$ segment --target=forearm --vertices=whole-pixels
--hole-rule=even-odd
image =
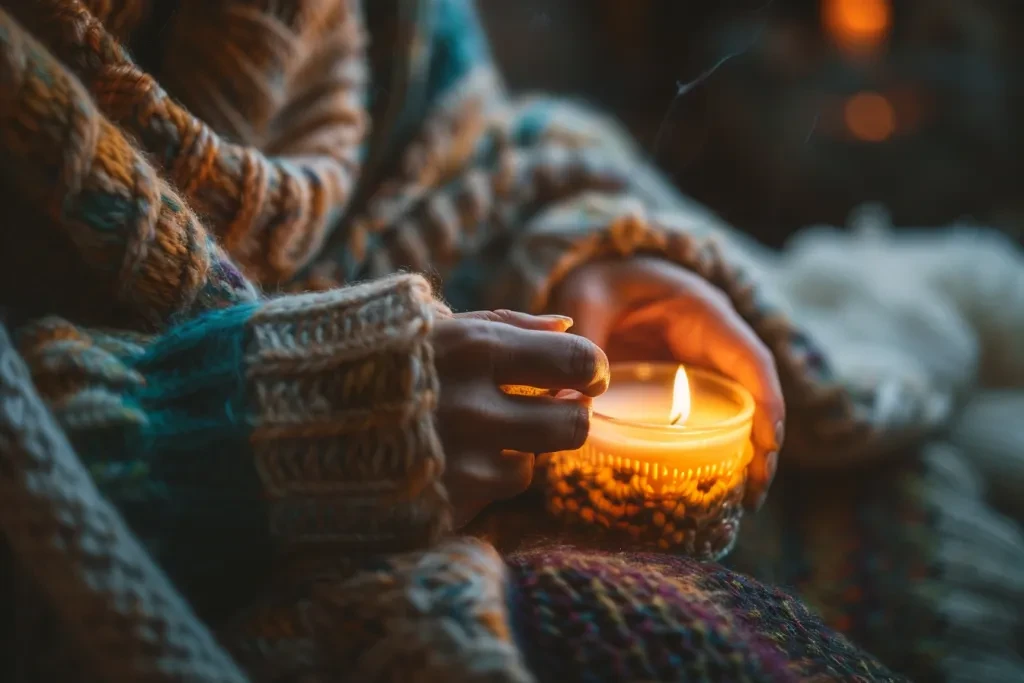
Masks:
[[[21,3],[0,14],[11,59],[3,66],[12,82],[31,82],[4,110],[11,119],[34,116],[36,126],[26,131],[7,126],[20,136],[0,146],[0,164],[19,171],[20,190],[37,203],[65,206],[67,229],[102,228],[114,223],[152,233],[151,221],[170,213],[164,195],[176,206],[189,205],[204,217],[205,229],[260,286],[283,283],[314,256],[351,197],[358,170],[358,157],[366,129],[364,33],[357,0],[311,0],[270,4],[185,2],[174,22],[182,22],[167,72],[185,100],[200,108],[196,113],[186,108],[149,73],[133,62],[111,31],[80,4],[47,0],[37,3]],[[59,186],[68,197],[52,197],[50,169],[39,160],[89,158],[91,165],[61,169],[69,178]],[[198,247],[183,244],[182,251],[191,255]],[[73,196],[76,189],[91,203]],[[188,209],[178,209],[196,223]]]

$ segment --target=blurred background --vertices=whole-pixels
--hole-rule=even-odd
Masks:
[[[853,210],[867,201],[884,204],[896,225],[927,227],[967,219],[993,226],[1024,242],[1024,205],[1019,190],[1023,138],[1016,123],[1023,115],[1024,3],[1005,0],[583,0],[477,0],[510,86],[519,91],[544,90],[573,95],[617,115],[662,169],[684,191],[766,244],[779,245],[794,231],[809,224],[845,225]],[[694,81],[725,58],[717,70],[681,96],[679,87]]]

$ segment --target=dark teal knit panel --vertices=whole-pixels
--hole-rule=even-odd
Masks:
[[[123,359],[125,364],[145,377],[145,386],[130,388],[123,396],[123,411],[135,417],[98,430],[72,431],[73,440],[102,490],[116,505],[174,581],[200,608],[232,601],[230,591],[243,588],[247,580],[257,580],[269,559],[270,545],[267,512],[249,441],[255,423],[246,393],[245,352],[249,337],[246,325],[257,306],[243,305],[211,313],[169,331],[140,355]]]

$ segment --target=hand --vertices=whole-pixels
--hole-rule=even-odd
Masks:
[[[762,505],[775,472],[784,432],[785,406],[772,354],[734,309],[725,294],[694,273],[668,261],[651,257],[635,257],[630,259],[601,261],[580,267],[567,276],[553,294],[551,310],[572,316],[576,322],[574,332],[590,339],[606,350],[611,360],[671,360],[712,368],[739,382],[753,393],[756,405],[752,436],[754,457],[749,467],[745,505],[755,510]]]
[[[441,387],[437,415],[438,430],[446,453],[445,483],[454,509],[454,522],[458,529],[491,502],[516,496],[528,488],[532,478],[535,454],[579,448],[588,436],[591,409],[589,398],[600,394],[608,387],[608,360],[598,347],[580,336],[564,334],[573,321],[562,316],[533,316],[506,311],[463,313],[437,323],[431,337]],[[558,396],[511,396],[502,391],[500,385],[520,385],[563,392]]]

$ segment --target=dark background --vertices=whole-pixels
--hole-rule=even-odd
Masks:
[[[1019,196],[1022,98],[1021,70],[1024,4],[1003,0],[778,0],[770,3],[741,0],[477,0],[510,86],[520,91],[547,90],[578,97],[618,115],[656,162],[683,190],[766,243],[776,245],[801,226],[817,223],[844,225],[852,209],[866,201],[883,202],[899,226],[937,226],[966,217],[1022,237],[1024,205]],[[676,97],[678,84],[691,82],[730,53],[739,53],[687,94]]]

